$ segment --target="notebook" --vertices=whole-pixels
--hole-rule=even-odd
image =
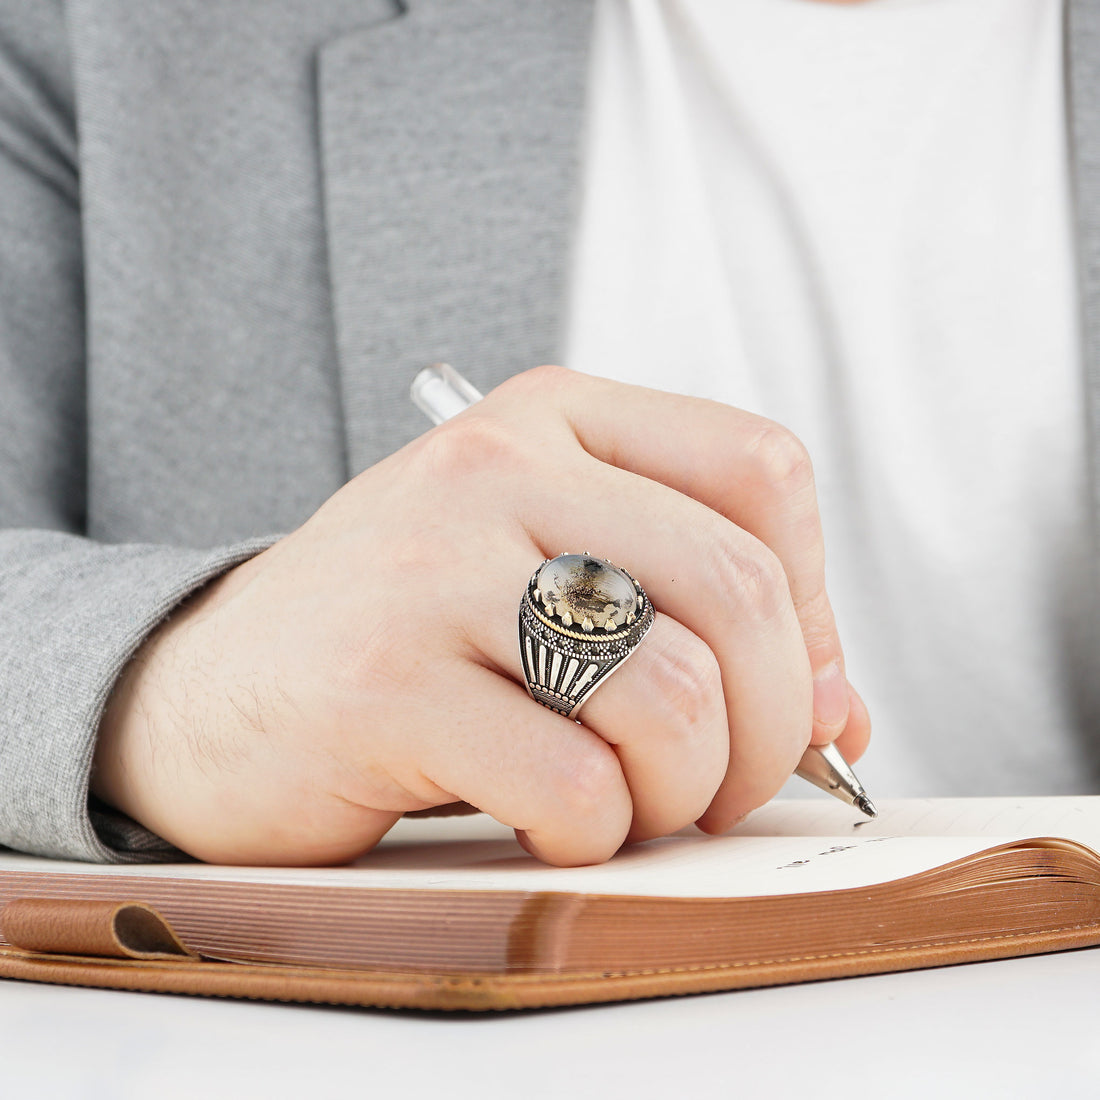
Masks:
[[[0,851],[0,977],[120,988],[404,1008],[483,1010],[540,1007],[748,987],[914,968],[1100,944],[1100,797],[885,801],[873,822],[834,800],[776,800],[720,838],[689,831],[626,848],[604,865],[565,869],[546,867],[522,851],[508,829],[485,817],[402,819],[377,849],[348,866],[321,869],[212,866],[197,863],[109,866],[50,861]]]

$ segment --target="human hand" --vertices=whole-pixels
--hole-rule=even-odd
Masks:
[[[604,861],[625,842],[671,833],[691,822],[717,832],[773,795],[794,770],[807,744],[835,741],[850,761],[859,757],[870,735],[866,709],[846,684],[841,648],[825,590],[822,537],[810,464],[801,443],[776,424],[726,406],[578,375],[560,368],[538,368],[509,380],[471,408],[351,480],[297,531],[206,587],[147,640],[116,686],[103,717],[92,788],[104,800],[199,859],[236,863],[325,863],[345,861],[372,847],[401,814],[465,800],[514,828],[523,847],[546,862],[567,865]],[[584,548],[623,566],[642,582],[659,614],[645,641],[580,710],[581,725],[537,705],[523,687],[516,631],[517,608],[528,577],[542,558]]]

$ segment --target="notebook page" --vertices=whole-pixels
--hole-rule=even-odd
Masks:
[[[0,854],[0,869],[141,877],[196,878],[206,880],[373,889],[556,891],[659,896],[724,897],[783,894],[866,886],[918,873],[1004,842],[1039,836],[1064,836],[1100,850],[1100,798],[899,800],[882,803],[878,820],[864,824],[859,813],[833,800],[791,800],[769,804],[727,835],[707,838],[693,829],[623,850],[604,866],[561,869],[540,864],[517,845],[510,830],[485,817],[402,820],[377,849],[348,867],[317,869],[238,868],[193,864],[106,866],[40,860],[15,854]]]

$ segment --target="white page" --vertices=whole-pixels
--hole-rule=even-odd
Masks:
[[[486,817],[402,819],[378,848],[348,867],[316,869],[249,868],[186,864],[109,866],[41,860],[13,853],[0,853],[0,870],[212,880],[379,889],[434,889],[550,891],[661,896],[727,897],[793,893],[865,886],[922,872],[1000,843],[1043,836],[1062,836],[1100,850],[1100,797],[897,800],[880,804],[880,817],[872,822],[835,800],[773,801],[723,837],[706,837],[694,830],[627,848],[604,865],[564,869],[548,867],[524,853],[509,830]]]

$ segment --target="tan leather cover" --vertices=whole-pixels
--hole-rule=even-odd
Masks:
[[[0,947],[0,977],[107,988],[379,1007],[475,1011],[560,1006],[764,986],[962,963],[1090,946],[1100,944],[1100,921],[1035,934],[981,937],[946,945],[920,945],[906,949],[876,948],[818,956],[812,954],[729,966],[717,965],[668,970],[449,974],[322,969],[204,960],[192,954],[135,957],[134,952],[158,940],[122,943],[117,931],[117,913],[132,906],[38,900],[32,910],[22,900],[5,906],[1,925],[11,947]],[[31,950],[32,941],[48,951]],[[72,906],[96,905],[78,912]]]

